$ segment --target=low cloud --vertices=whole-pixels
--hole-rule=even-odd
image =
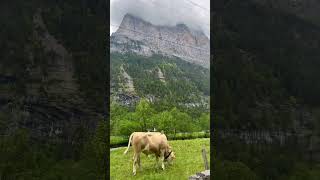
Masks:
[[[114,26],[119,26],[125,14],[129,13],[139,17],[153,24],[158,25],[164,25],[173,26],[179,23],[184,23],[189,27],[196,30],[200,30],[204,32],[210,38],[210,0],[111,0],[110,9],[111,13],[110,26],[110,34],[118,29]]]

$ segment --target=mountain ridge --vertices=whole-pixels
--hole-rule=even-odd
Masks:
[[[210,46],[210,42],[207,36],[201,31],[193,30],[184,24],[183,23],[179,23],[175,26],[154,25],[138,17],[131,14],[126,14],[123,19],[117,31],[111,35],[110,39],[111,41],[110,46],[111,52],[118,52],[122,53],[129,52],[133,52],[140,55],[149,56],[155,54],[159,54],[171,57],[174,56],[178,57],[186,61],[209,68]]]

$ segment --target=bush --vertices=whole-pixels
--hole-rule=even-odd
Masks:
[[[249,168],[244,164],[241,162],[233,162],[227,161],[219,162],[221,161],[216,161],[214,171],[214,176],[216,179],[223,180],[231,180],[235,179],[240,180],[257,180],[259,179],[257,175]]]

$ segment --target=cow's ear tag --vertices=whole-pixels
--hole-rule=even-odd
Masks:
[[[162,129],[161,134],[164,134],[164,131]]]

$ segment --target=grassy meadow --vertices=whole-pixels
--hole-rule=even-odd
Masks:
[[[204,145],[207,153],[208,162],[210,162],[210,138],[202,138],[200,139],[182,140],[168,141],[172,147],[176,157],[172,165],[166,164],[166,168],[164,171],[161,169],[160,162],[158,167],[156,167],[156,161],[154,156],[147,157],[147,156],[141,153],[141,164],[142,168],[141,172],[138,167],[136,176],[132,176],[133,151],[131,146],[129,151],[125,156],[123,153],[126,147],[122,147],[114,150],[110,152],[110,180],[123,180],[127,179],[144,180],[151,180],[149,179],[158,180],[167,180],[188,179],[188,177],[196,173],[204,170],[204,165],[201,150]]]

